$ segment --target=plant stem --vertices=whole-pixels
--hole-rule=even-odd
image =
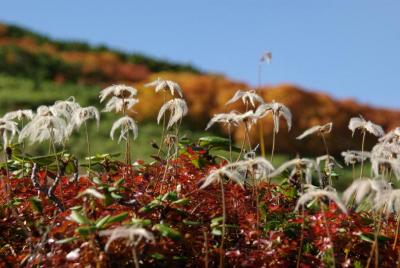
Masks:
[[[273,131],[273,139],[272,143],[271,156],[271,163],[272,163],[274,155],[275,145],[276,133],[274,129]]]
[[[265,148],[264,134],[263,125],[260,119],[259,124],[259,137],[261,149],[261,154],[264,159],[266,155]],[[261,84],[262,66],[262,64],[259,63],[258,66],[258,87],[260,90]]]
[[[261,154],[264,159],[266,155],[265,148],[264,134],[263,125],[260,119],[259,124],[259,138],[260,140]]]
[[[229,122],[228,124],[229,140],[229,150],[230,162],[232,162],[232,143],[231,130],[231,126]]]
[[[302,217],[301,232],[300,243],[298,251],[297,258],[296,268],[299,268],[300,266],[300,259],[302,251],[303,246],[304,234],[304,223],[305,219],[304,212],[304,207],[300,207],[302,208]]]
[[[164,113],[163,118],[163,125],[161,139],[159,148],[157,156],[159,157],[162,150],[163,145],[164,145],[165,132],[166,118]],[[167,103],[166,102],[166,93],[164,89],[163,94],[163,104]]]
[[[400,223],[400,212],[397,216],[396,227],[395,238],[392,249],[395,250],[397,243],[399,231]]]
[[[328,236],[331,246],[332,251],[332,255],[333,267],[336,267],[335,263],[335,259],[334,246],[332,238],[330,234],[329,227],[327,223],[327,221],[325,213],[324,206],[321,200],[319,200],[320,207],[324,224],[326,227],[327,236]]]
[[[372,258],[373,253],[375,252],[375,268],[378,268],[379,260],[379,251],[378,236],[380,231],[381,225],[382,214],[385,207],[385,205],[381,210],[377,212],[380,215],[375,215],[374,220],[375,227],[374,236],[374,241],[371,247],[370,255],[369,256],[366,266],[366,268],[369,268]],[[377,222],[378,220],[378,224]]]
[[[137,247],[133,247],[132,249],[132,253],[134,262],[134,266],[135,268],[139,268],[140,267],[137,255],[136,248]]]
[[[221,193],[222,211],[222,228],[221,239],[220,252],[219,267],[222,268],[224,267],[224,244],[226,228],[226,209],[225,198],[223,181],[222,178],[220,183],[221,189]]]
[[[364,148],[365,140],[366,132],[367,131],[363,130],[362,142],[361,149],[361,163],[360,178],[361,178],[363,174],[364,160]]]
[[[207,268],[208,268],[208,243],[207,232],[204,230],[203,229],[204,242],[205,258],[204,263],[204,267]]]
[[[87,146],[88,158],[89,162],[88,171],[88,176],[90,180],[91,172],[91,153],[89,137],[88,131],[87,124],[88,123],[84,122],[85,127],[85,131]]]
[[[11,193],[10,176],[8,164],[8,157],[6,152],[6,145],[4,145],[5,148],[3,148],[3,153],[5,161],[6,173],[6,178],[4,180],[4,187],[5,193],[7,197],[7,201],[10,201],[11,199]]]
[[[322,132],[321,134],[321,137],[324,145],[325,151],[326,149],[326,154],[328,157],[329,159],[329,154],[330,156],[329,151],[326,141],[325,136]]]

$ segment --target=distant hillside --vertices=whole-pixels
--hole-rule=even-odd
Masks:
[[[29,107],[36,106],[39,99],[36,95],[42,93],[52,100],[61,96],[57,89],[57,84],[69,82],[70,86],[60,86],[63,96],[75,95],[79,99],[80,95],[84,96],[85,87],[67,92],[76,83],[82,85],[91,85],[90,105],[97,104],[97,91],[105,85],[120,82],[132,84],[139,89],[139,102],[134,109],[137,113],[133,117],[142,122],[153,121],[163,100],[152,90],[143,88],[143,84],[158,77],[177,81],[182,87],[189,106],[189,120],[184,121],[191,129],[202,130],[214,114],[234,109],[244,111],[240,104],[226,106],[225,102],[233,95],[236,90],[250,88],[245,83],[237,82],[220,75],[202,73],[191,66],[172,63],[136,54],[129,54],[102,47],[93,47],[83,42],[63,42],[51,39],[19,27],[0,24],[0,73],[8,75],[2,82],[10,80],[20,87],[32,87],[28,89],[24,89],[29,96],[8,96],[13,83],[0,87],[2,97],[0,104],[4,107],[21,103]],[[288,133],[284,122],[277,138],[278,152],[316,154],[323,154],[323,148],[317,136],[300,142],[295,139],[302,131],[316,124],[324,124],[333,120],[335,132],[327,138],[332,153],[337,154],[347,148],[360,149],[360,139],[356,134],[353,139],[347,127],[350,117],[361,115],[381,125],[388,130],[400,125],[400,111],[374,108],[349,100],[345,101],[337,100],[323,93],[308,91],[294,85],[279,85],[272,87],[265,87],[258,90],[266,101],[276,100],[285,104],[293,111],[293,129]],[[267,151],[271,146],[272,122],[269,117],[262,122],[266,125],[264,132],[267,143]],[[8,77],[28,77],[31,82],[22,82]],[[240,140],[243,133],[240,129],[235,132],[236,141]],[[368,136],[367,142],[370,147],[376,139]],[[222,128],[215,127],[213,131],[225,132]],[[257,134],[253,133],[253,141],[257,142]],[[55,83],[48,83],[47,79]]]
[[[187,64],[180,64],[154,58],[138,53],[126,53],[102,46],[92,46],[84,42],[66,41],[55,40],[48,37],[17,26],[2,24],[0,22],[0,72],[7,74],[32,78],[38,80],[46,79],[61,82],[69,82],[86,84],[109,83],[120,81],[127,81],[134,82],[146,79],[151,73],[156,72],[166,71],[200,73],[200,71],[192,66]]]

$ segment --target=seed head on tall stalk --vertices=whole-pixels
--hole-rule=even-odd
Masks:
[[[264,102],[264,100],[254,91],[256,90],[250,90],[246,91],[242,90],[237,90],[233,97],[229,100],[227,101],[225,105],[228,105],[234,103],[240,99],[241,99],[243,103],[246,107],[247,108],[246,111],[246,113],[250,105],[254,108],[256,107],[256,103],[263,104]]]
[[[343,201],[350,207],[356,204],[360,204],[365,201],[366,201],[372,204],[376,203],[386,191],[388,191],[392,189],[391,185],[384,180],[376,178],[377,179],[364,178],[355,180],[344,192],[343,195]]]
[[[317,135],[321,136],[326,153],[326,155],[330,155],[329,152],[325,137],[326,134],[331,132],[333,124],[332,122],[331,122],[324,125],[317,125],[310,128],[305,131],[295,139],[301,140],[306,137],[313,134],[317,134]]]
[[[91,175],[91,153],[89,137],[87,122],[88,120],[92,119],[96,120],[97,129],[99,128],[100,118],[100,114],[97,108],[93,106],[88,106],[90,107],[79,108],[75,110],[70,124],[69,123],[69,127],[74,129],[79,130],[82,124],[84,124],[85,128],[85,132],[87,147],[88,157],[89,161],[88,174],[89,179]]]
[[[130,145],[129,130],[136,131],[136,138],[137,134],[137,126],[134,120],[127,116],[127,112],[137,103],[140,102],[135,98],[134,98],[137,94],[137,89],[123,84],[113,85],[101,90],[99,97],[101,102],[108,98],[110,98],[102,112],[109,112],[113,111],[117,112],[122,112],[123,117],[116,121],[113,125],[110,136],[113,140],[113,133],[117,128],[121,127],[121,133],[120,137],[119,142],[124,138],[126,142],[125,149],[125,164],[127,165],[131,163],[130,154]]]
[[[272,53],[269,51],[265,51],[259,60],[258,65],[258,75],[257,73],[258,79],[258,88],[260,91],[262,82],[261,83],[262,77],[262,67],[265,62],[269,64],[271,63],[272,59]],[[265,147],[264,134],[263,125],[261,121],[259,123],[259,138],[260,142],[261,152],[262,157],[264,157],[266,156],[265,151]]]
[[[264,158],[260,157],[256,157],[251,159],[240,161],[226,165],[224,169],[234,173],[235,174],[243,174],[242,180],[246,182],[253,188],[253,196],[255,196],[256,220],[256,227],[257,233],[260,225],[259,214],[259,186],[261,182],[267,178],[269,174],[270,174],[275,170],[273,166],[269,161]]]
[[[239,116],[238,118],[239,113],[236,111],[230,111],[232,112],[228,113],[215,114],[209,122],[206,127],[205,130],[207,130],[213,125],[216,123],[222,123],[228,127],[229,143],[229,150],[230,162],[232,162],[232,126],[239,126]]]
[[[362,161],[365,161],[366,159],[371,157],[371,153],[367,152],[356,151],[352,150],[346,150],[348,151],[343,151],[341,154],[344,159],[344,161],[347,166],[351,165],[352,166],[353,180],[355,180],[355,164]]]
[[[400,189],[392,189],[385,191],[377,201],[374,208],[379,211],[383,210],[382,211],[386,216],[387,219],[392,214],[393,214],[395,219],[396,219],[396,225],[395,238],[392,247],[393,250],[395,250],[397,244],[399,232],[400,224]]]
[[[317,189],[313,189],[307,191],[301,195],[296,204],[295,211],[298,211],[299,207],[305,208],[306,204],[311,201],[317,203],[321,212],[323,221],[323,225],[325,226],[326,230],[327,236],[329,240],[332,251],[332,255],[333,265],[331,266],[335,267],[335,256],[334,245],[332,237],[330,232],[325,213],[325,207],[323,199],[327,198],[331,201],[335,202],[338,207],[343,213],[348,214],[345,206],[340,199],[336,192],[329,191]]]
[[[177,136],[176,145],[177,145],[179,141],[179,136],[178,138],[180,123],[183,117],[188,114],[188,109],[187,104],[185,100],[181,98],[175,98],[166,102],[160,109],[157,118],[157,123],[159,124],[162,118],[166,118],[166,112],[169,111],[169,118],[168,122],[166,126],[166,131],[174,126],[175,126],[175,131],[174,135]],[[168,159],[169,155],[167,155]]]
[[[372,121],[366,121],[360,114],[360,117],[354,117],[350,119],[348,127],[351,131],[352,131],[353,137],[356,129],[360,129],[362,134],[361,151],[363,155],[364,150],[366,133],[368,132],[373,135],[378,137],[382,137],[385,134],[381,126],[378,125],[371,122]],[[363,172],[364,162],[362,159],[361,163],[360,178],[363,176]]]
[[[120,135],[118,139],[119,144],[122,140],[126,140],[126,144],[129,144],[130,134],[131,132],[133,134],[133,138],[136,139],[138,135],[138,128],[136,123],[131,117],[127,116],[124,116],[119,119],[113,123],[110,133],[110,137],[113,141],[115,132],[119,127],[120,129]],[[129,147],[126,147],[125,156],[125,161],[127,164],[130,163],[130,152]]]
[[[19,142],[23,142],[24,139],[28,139],[31,144],[36,143],[40,143],[46,140],[50,141],[49,142],[49,148],[53,149],[54,155],[55,153],[58,172],[60,172],[59,167],[59,160],[57,154],[55,146],[57,144],[65,144],[65,142],[69,137],[70,133],[68,130],[68,125],[66,121],[62,116],[61,110],[56,110],[52,107],[44,106],[40,106],[37,110],[36,114],[33,118],[21,131],[19,137]]]
[[[271,163],[273,160],[275,145],[275,137],[279,130],[280,127],[279,120],[282,115],[286,121],[288,129],[288,131],[290,131],[292,124],[292,115],[289,109],[284,105],[280,103],[274,101],[271,103],[262,104],[256,109],[255,114],[262,118],[266,116],[270,113],[272,114],[274,126],[273,131],[273,137],[271,153]]]
[[[238,173],[234,173],[223,167],[213,171],[205,178],[204,183],[200,187],[200,189],[204,189],[213,184],[220,184],[221,195],[222,213],[222,228],[221,235],[220,252],[219,267],[222,268],[224,267],[224,258],[225,254],[224,250],[224,246],[226,230],[226,206],[225,199],[224,184],[224,180],[227,179],[237,183],[242,186],[243,182]]]
[[[166,80],[159,78],[157,78],[157,79],[151,82],[144,85],[146,87],[150,87],[154,88],[155,92],[158,93],[158,92],[163,91],[163,104],[164,106],[167,102],[167,93],[165,92],[170,92],[171,96],[175,97],[175,93],[179,95],[182,99],[183,95],[182,90],[179,84],[175,82],[170,80]],[[163,117],[163,125],[161,139],[159,148],[158,152],[158,156],[159,156],[162,150],[166,133],[166,119],[167,118]]]
[[[19,121],[21,129],[23,129],[26,123],[27,123],[33,119],[34,115],[33,111],[29,109],[24,109],[26,110],[18,110],[6,113],[3,117],[3,119],[14,121]],[[23,158],[22,165],[23,166],[24,166],[25,148],[25,144],[26,143],[22,142],[21,154]],[[22,169],[22,178],[24,175],[24,169]]]
[[[295,158],[284,163],[278,168],[273,172],[268,175],[270,181],[272,179],[271,178],[275,177],[281,174],[288,169],[291,169],[289,176],[289,183],[296,175],[297,174],[303,174],[304,172],[304,176],[300,176],[306,181],[300,183],[304,184],[304,183],[308,184],[312,184],[312,174],[313,170],[319,171],[319,169],[318,169],[315,161],[310,159],[304,158]]]
[[[6,170],[6,178],[3,179],[4,185],[4,191],[7,196],[8,199],[10,199],[10,195],[11,191],[9,182],[10,176],[8,165],[8,159],[7,148],[9,145],[9,143],[19,132],[17,125],[17,123],[7,119],[1,118],[0,121],[0,135],[2,136],[3,154]]]
[[[255,114],[253,110],[251,110],[237,116],[239,122],[242,122],[245,128],[245,134],[242,143],[241,148],[237,161],[240,159],[242,154],[245,150],[245,145],[247,141],[248,148],[248,152],[252,152],[252,144],[250,138],[250,131],[253,125],[258,121],[259,117],[259,116]]]
[[[320,178],[320,183],[321,187],[325,189],[327,186],[332,187],[333,187],[332,176],[336,167],[341,168],[343,168],[338,161],[337,163],[336,159],[332,156],[328,155],[324,155],[316,158],[316,165],[319,170]],[[321,171],[321,164],[323,162],[323,168]]]

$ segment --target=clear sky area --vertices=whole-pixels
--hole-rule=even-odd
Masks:
[[[76,0],[63,1],[57,0],[24,1],[20,0],[3,0],[0,7],[0,21],[13,23],[27,27],[55,38],[87,41],[92,44],[105,44],[111,47],[128,51],[140,52],[160,58],[192,64],[204,71],[222,73],[233,79],[247,82],[252,85],[257,85],[257,67],[260,56],[266,49],[273,52],[272,64],[263,66],[262,82],[266,84],[293,83],[310,90],[324,91],[338,98],[354,98],[364,103],[400,109],[400,0],[335,0],[331,1],[313,0],[302,1],[284,0],[204,0],[200,1],[182,0],[147,0],[143,1],[125,0],[106,1]]]

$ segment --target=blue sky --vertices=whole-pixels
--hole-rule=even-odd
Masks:
[[[105,44],[122,50],[141,52],[161,58],[190,63],[206,71],[222,73],[234,79],[244,81],[253,85],[257,85],[257,66],[260,55],[267,49],[273,52],[273,62],[263,68],[262,83],[273,84],[287,82],[294,83],[307,89],[324,91],[338,98],[354,98],[364,103],[395,108],[400,108],[400,78],[399,74],[400,56],[400,0],[342,0],[328,1],[314,0],[302,1],[280,0],[204,0],[200,1],[178,0],[147,0],[143,1],[127,0],[110,1],[72,0],[67,1],[53,0],[28,1],[16,0],[5,0],[1,5],[0,20],[15,23],[58,38],[83,40],[95,44]]]

